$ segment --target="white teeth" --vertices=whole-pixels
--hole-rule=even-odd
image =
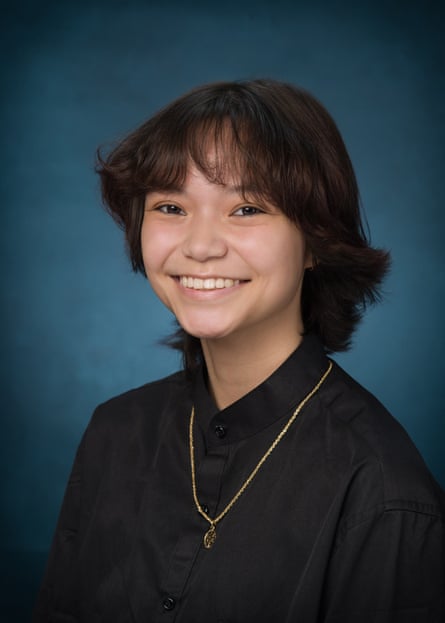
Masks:
[[[204,279],[185,276],[181,276],[179,279],[182,286],[185,287],[198,290],[209,290],[229,288],[240,284],[240,280],[227,279],[221,278],[210,278]]]

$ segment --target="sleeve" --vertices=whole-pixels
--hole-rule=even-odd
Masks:
[[[76,571],[81,531],[85,512],[82,483],[83,459],[86,433],[78,448],[65,493],[42,584],[37,599],[33,615],[33,623],[40,623],[73,622],[77,620],[75,613],[75,593]]]
[[[432,507],[413,504],[408,508],[390,508],[356,517],[344,526],[339,540],[332,555],[326,584],[323,623],[443,623],[445,619],[445,571],[444,523],[440,512],[434,512]]]

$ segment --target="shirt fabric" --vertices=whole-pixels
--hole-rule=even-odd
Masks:
[[[192,495],[188,433],[192,404],[196,412],[194,434],[198,499],[214,518],[234,496],[299,404],[328,368],[329,361],[318,338],[307,335],[294,353],[263,384],[220,412],[207,390],[204,366],[191,381],[183,371],[124,394],[97,408],[80,444],[63,503],[45,577],[34,615],[34,622],[131,623],[443,623],[445,583],[444,507],[443,494],[404,430],[374,397],[335,365],[321,388],[308,402],[251,483],[217,527],[217,540],[211,549],[204,549],[203,537],[210,524],[197,512]]]

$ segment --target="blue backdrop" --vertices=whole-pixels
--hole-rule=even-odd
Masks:
[[[95,147],[124,135],[164,104],[196,84],[223,79],[270,77],[294,82],[312,91],[329,109],[337,121],[354,162],[374,244],[392,250],[394,268],[386,284],[385,303],[369,312],[356,337],[353,351],[336,359],[354,376],[378,396],[408,430],[437,479],[445,485],[444,365],[443,306],[445,302],[443,181],[444,145],[443,11],[439,2],[244,1],[226,0],[220,5],[197,1],[143,2],[79,0],[72,2],[17,2],[3,5],[2,66],[2,180],[3,364],[1,458],[3,470],[1,532],[3,621],[26,621],[46,556],[75,449],[95,405],[113,395],[173,371],[180,364],[176,355],[156,344],[171,329],[172,319],[156,300],[143,278],[132,274],[123,249],[122,235],[102,209],[93,168]]]

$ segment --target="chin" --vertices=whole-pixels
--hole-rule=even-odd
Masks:
[[[199,327],[193,324],[184,323],[180,323],[181,327],[190,335],[198,339],[220,339],[225,337],[231,332],[228,327],[204,326],[200,325]]]
[[[192,331],[185,329],[186,332],[196,338],[202,340],[221,339],[227,336],[231,332],[217,331],[206,331],[200,330]]]

